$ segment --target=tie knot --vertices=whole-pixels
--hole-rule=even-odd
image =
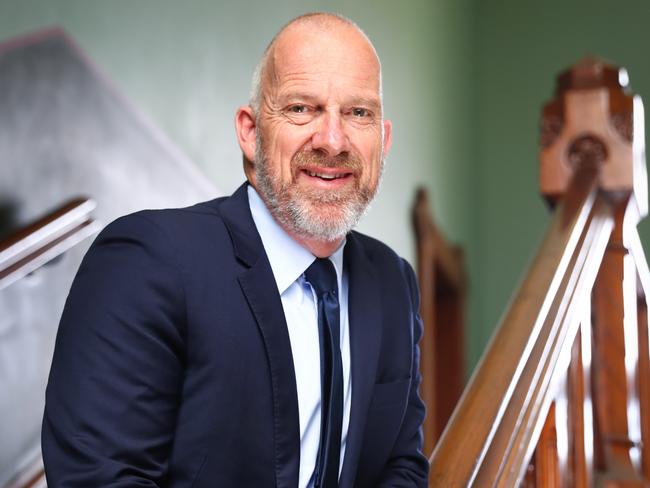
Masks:
[[[333,292],[336,294],[338,288],[336,272],[333,264],[328,258],[316,258],[316,259],[305,272],[305,276],[316,292],[317,296],[327,292]]]

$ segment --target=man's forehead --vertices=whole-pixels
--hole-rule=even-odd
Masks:
[[[277,37],[269,54],[267,69],[268,82],[279,82],[286,76],[303,72],[330,74],[342,73],[365,78],[370,82],[374,79],[378,84],[380,65],[374,49],[366,37],[355,26],[339,22],[332,25],[324,25],[303,23],[289,26]]]

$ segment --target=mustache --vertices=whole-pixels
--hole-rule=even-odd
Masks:
[[[327,168],[345,169],[357,172],[362,169],[362,164],[360,160],[353,155],[347,153],[338,155],[331,157],[319,151],[309,150],[303,149],[294,155],[291,161],[292,169],[296,170],[300,170],[306,167],[313,166],[317,166]]]

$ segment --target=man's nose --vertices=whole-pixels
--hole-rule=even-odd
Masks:
[[[312,145],[313,149],[321,151],[332,157],[348,151],[350,143],[344,127],[340,113],[324,112],[320,118],[319,124],[312,138]]]

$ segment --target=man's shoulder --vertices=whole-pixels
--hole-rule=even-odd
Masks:
[[[98,244],[118,240],[157,246],[168,242],[179,251],[188,248],[196,249],[198,247],[214,244],[222,245],[230,241],[229,234],[220,210],[221,205],[232,197],[220,197],[207,201],[198,203],[187,207],[141,210],[119,217],[107,225],[101,232],[94,243]]]
[[[203,202],[186,207],[155,209],[147,209],[136,211],[132,213],[118,217],[107,225],[102,233],[109,233],[114,232],[125,233],[137,232],[140,228],[147,232],[147,228],[156,228],[162,231],[177,233],[182,230],[187,231],[195,227],[199,228],[208,221],[219,222],[221,218],[219,211],[219,205],[227,197],[223,197]]]
[[[123,216],[116,219],[115,222],[138,220],[145,219],[157,223],[172,222],[177,220],[184,221],[202,220],[206,217],[215,217],[220,218],[219,208],[222,202],[231,197],[221,197],[184,207],[153,209],[143,209]]]

